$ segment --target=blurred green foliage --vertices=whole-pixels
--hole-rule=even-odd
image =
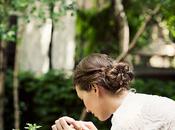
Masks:
[[[145,18],[145,16],[151,14],[155,7],[159,4],[160,4],[160,9],[158,12],[152,19],[149,23],[141,37],[139,39],[137,43],[136,50],[148,44],[149,44],[150,37],[151,31],[151,25],[152,25],[161,21],[162,23],[162,21],[166,22],[167,27],[169,30],[170,34],[169,34],[171,39],[173,40],[175,39],[174,35],[175,21],[173,20],[175,16],[175,1],[173,0],[165,0],[167,1],[161,0],[145,0],[144,2],[142,1],[136,0],[132,0],[130,1],[125,2],[127,3],[123,3],[125,7],[125,11],[127,16],[127,19],[129,24],[131,39],[135,34],[138,29],[143,22]]]
[[[16,28],[17,28],[15,24],[15,27],[13,27],[10,26],[10,18],[11,16],[15,16],[18,18],[23,18],[26,23],[31,21],[30,20],[33,18],[37,20],[44,21],[44,23],[47,18],[49,18],[54,21],[52,22],[57,22],[61,16],[65,16],[68,11],[71,11],[72,14],[74,14],[76,9],[76,4],[75,0],[72,0],[69,4],[64,0],[42,0],[38,1],[34,0],[1,0],[0,3],[0,41],[15,41],[16,33],[17,32],[13,29]],[[55,8],[56,4],[59,8]],[[58,5],[59,3],[59,7]]]
[[[156,79],[144,78],[137,78],[130,87],[135,88],[138,93],[143,93],[157,95],[168,97],[174,100],[175,100],[175,81],[169,80],[164,80],[166,81]]]
[[[76,47],[77,45],[76,52],[76,60],[80,59],[85,56],[93,52],[99,52],[108,54],[115,55],[119,52],[117,42],[117,33],[118,35],[117,25],[115,21],[115,18],[113,14],[113,10],[110,5],[101,10],[94,9],[88,10],[79,10],[77,11],[76,30],[76,38],[77,42]]]
[[[20,104],[21,130],[24,128],[27,122],[34,123],[42,126],[41,130],[46,130],[50,129],[51,125],[53,125],[54,121],[60,117],[65,115],[70,116],[76,119],[79,119],[81,112],[83,108],[83,104],[78,98],[75,91],[72,86],[72,77],[68,76],[62,71],[51,71],[40,77],[35,76],[33,73],[27,72],[20,73],[19,78],[19,90]],[[175,100],[175,81],[166,81],[151,79],[143,79],[137,78],[133,83],[131,87],[136,88],[137,92],[153,94],[164,96],[171,98]],[[12,72],[8,70],[6,81],[6,88],[5,111],[5,115],[4,113],[5,121],[5,129],[10,129],[14,128],[12,122],[14,122],[13,115],[13,99],[12,76]],[[105,130],[110,129],[111,124],[110,120],[103,122],[98,121],[97,119],[90,114],[88,114],[85,120],[89,120],[93,121],[96,126],[101,130]]]
[[[26,122],[35,123],[41,125],[43,130],[50,129],[51,125],[53,125],[54,121],[60,117],[60,116],[67,115],[71,116],[77,119],[78,119],[80,114],[83,107],[82,102],[78,99],[74,90],[73,91],[72,83],[72,79],[62,72],[52,71],[51,71],[46,74],[40,77],[37,77],[33,74],[29,72],[21,73],[19,76],[19,92],[20,106],[21,114],[20,112],[21,122],[21,128],[24,128]],[[6,91],[5,108],[6,106],[5,113],[5,124],[9,124],[4,126],[8,129],[14,128],[12,123],[14,119],[13,118],[13,99],[12,94],[13,96],[12,79],[12,73],[8,71],[6,81]]]
[[[15,41],[15,35],[16,29],[17,28],[13,27],[9,29],[6,27],[6,25],[0,23],[0,41]]]
[[[68,76],[62,71],[51,71],[42,76],[37,77],[31,72],[20,73],[19,78],[19,85],[21,128],[24,128],[26,122],[36,123],[42,126],[42,130],[48,130],[54,122],[57,119],[61,116],[66,115],[71,116],[76,119],[79,119],[83,106],[82,102],[78,99],[76,94],[72,87],[72,78]],[[111,56],[115,57],[119,54],[118,37],[118,26],[115,19],[112,5],[109,5],[100,10],[95,8],[87,10],[77,10],[76,33],[77,44],[76,53],[76,61],[93,52],[97,52],[109,54]],[[60,16],[64,15],[66,9],[71,9],[75,10],[76,8],[73,4],[66,6],[64,0],[41,0],[43,5],[42,8],[37,9],[34,4],[34,0],[13,0],[9,1],[4,1],[4,3],[0,5],[0,40],[10,41],[14,41],[15,28],[9,28],[8,22],[7,22],[12,12],[22,12],[26,15],[22,15],[28,23],[31,16],[27,14],[33,14],[34,18],[39,18],[44,20],[49,17],[56,21]],[[149,24],[150,25],[157,21],[157,16],[167,23],[171,38],[175,39],[175,0],[147,0],[143,1],[137,0],[128,0],[123,2],[130,30],[131,40],[144,20],[144,14],[150,14],[150,10],[154,9],[157,4],[161,4],[161,9]],[[159,95],[166,96],[175,100],[175,81],[166,81],[151,79],[136,79],[131,86],[139,92]],[[12,123],[14,122],[13,115],[13,80],[13,75],[10,70],[7,74],[5,86],[6,88],[5,92],[6,96],[5,103],[5,111],[4,115],[5,121],[5,129],[10,129],[14,128]],[[136,50],[148,44],[151,30],[149,25],[137,42]],[[88,114],[86,120],[92,120],[100,130],[105,130],[110,129],[110,121],[105,122],[100,122],[90,114]],[[63,5],[57,13],[52,10],[54,3],[59,1],[63,3]],[[51,12],[48,17],[45,9],[45,5],[48,5]],[[30,8],[26,8],[30,6]]]
[[[119,28],[116,21],[117,17],[114,14],[114,6],[112,3],[99,10],[98,7],[94,8],[86,9],[82,9],[78,10],[77,14],[76,29],[76,37],[77,41],[76,56],[76,61],[78,61],[83,57],[93,52],[97,52],[109,54],[113,56],[117,57],[120,51],[119,44],[118,42],[119,38],[118,32]],[[143,1],[137,0],[126,0],[128,1],[123,1],[124,9],[125,12],[127,17],[130,33],[130,41],[132,40],[136,33],[139,28],[144,21],[146,15],[150,15],[155,8],[156,6],[160,4],[160,9],[158,12],[151,20],[148,24],[143,33],[139,38],[137,42],[136,46],[133,51],[137,50],[149,44],[151,39],[151,33],[152,25],[161,21],[165,22],[170,33],[170,39],[175,40],[175,5],[175,1],[173,0],[147,0]]]

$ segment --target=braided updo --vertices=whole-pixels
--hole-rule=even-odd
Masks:
[[[115,63],[113,59],[109,57],[105,54],[100,54],[96,53],[88,56],[81,60],[79,64],[77,65],[75,70],[74,73],[74,86],[78,85],[83,90],[90,91],[92,87],[92,85],[96,84],[104,88],[113,93],[114,93],[120,89],[122,88],[129,89],[129,85],[133,78],[133,73],[130,69],[129,65],[123,62]]]

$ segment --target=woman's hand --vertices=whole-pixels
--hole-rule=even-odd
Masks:
[[[97,129],[93,123],[92,122],[78,121],[77,121],[72,118],[65,116],[66,117],[62,117],[55,121],[55,125],[52,126],[52,130],[97,130]]]
[[[97,128],[95,127],[95,125],[91,122],[90,121],[87,122],[87,121],[76,121],[79,122],[80,124],[85,127],[88,128],[87,130],[97,130]],[[84,130],[84,129],[83,129]],[[86,129],[85,130],[86,130]]]
[[[74,123],[72,122],[77,122],[72,118],[68,117],[64,116],[66,117],[62,117],[55,121],[55,123],[52,127],[52,130],[75,130],[77,129],[74,129],[74,126],[70,124]]]

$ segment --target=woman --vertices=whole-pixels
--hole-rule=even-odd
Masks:
[[[87,112],[91,112],[95,116],[101,121],[105,121],[112,116],[111,120],[112,124],[111,130],[175,130],[175,102],[172,100],[165,97],[150,95],[142,94],[131,92],[129,87],[131,82],[133,78],[133,73],[130,68],[128,64],[124,63],[117,63],[105,54],[92,54],[92,55],[85,57],[77,66],[74,72],[74,86],[76,91],[79,98],[83,101],[86,108]],[[92,122],[77,121],[72,118],[68,117],[62,117],[55,121],[55,125],[52,126],[52,130],[97,130],[97,129]]]

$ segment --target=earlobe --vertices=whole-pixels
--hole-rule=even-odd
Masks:
[[[101,91],[99,86],[95,84],[94,84],[92,88],[92,90],[96,96],[100,96],[101,95],[100,92],[101,94],[100,90]]]
[[[93,86],[93,90],[95,94],[95,95],[99,96],[100,94],[100,90],[99,86],[95,85]]]

